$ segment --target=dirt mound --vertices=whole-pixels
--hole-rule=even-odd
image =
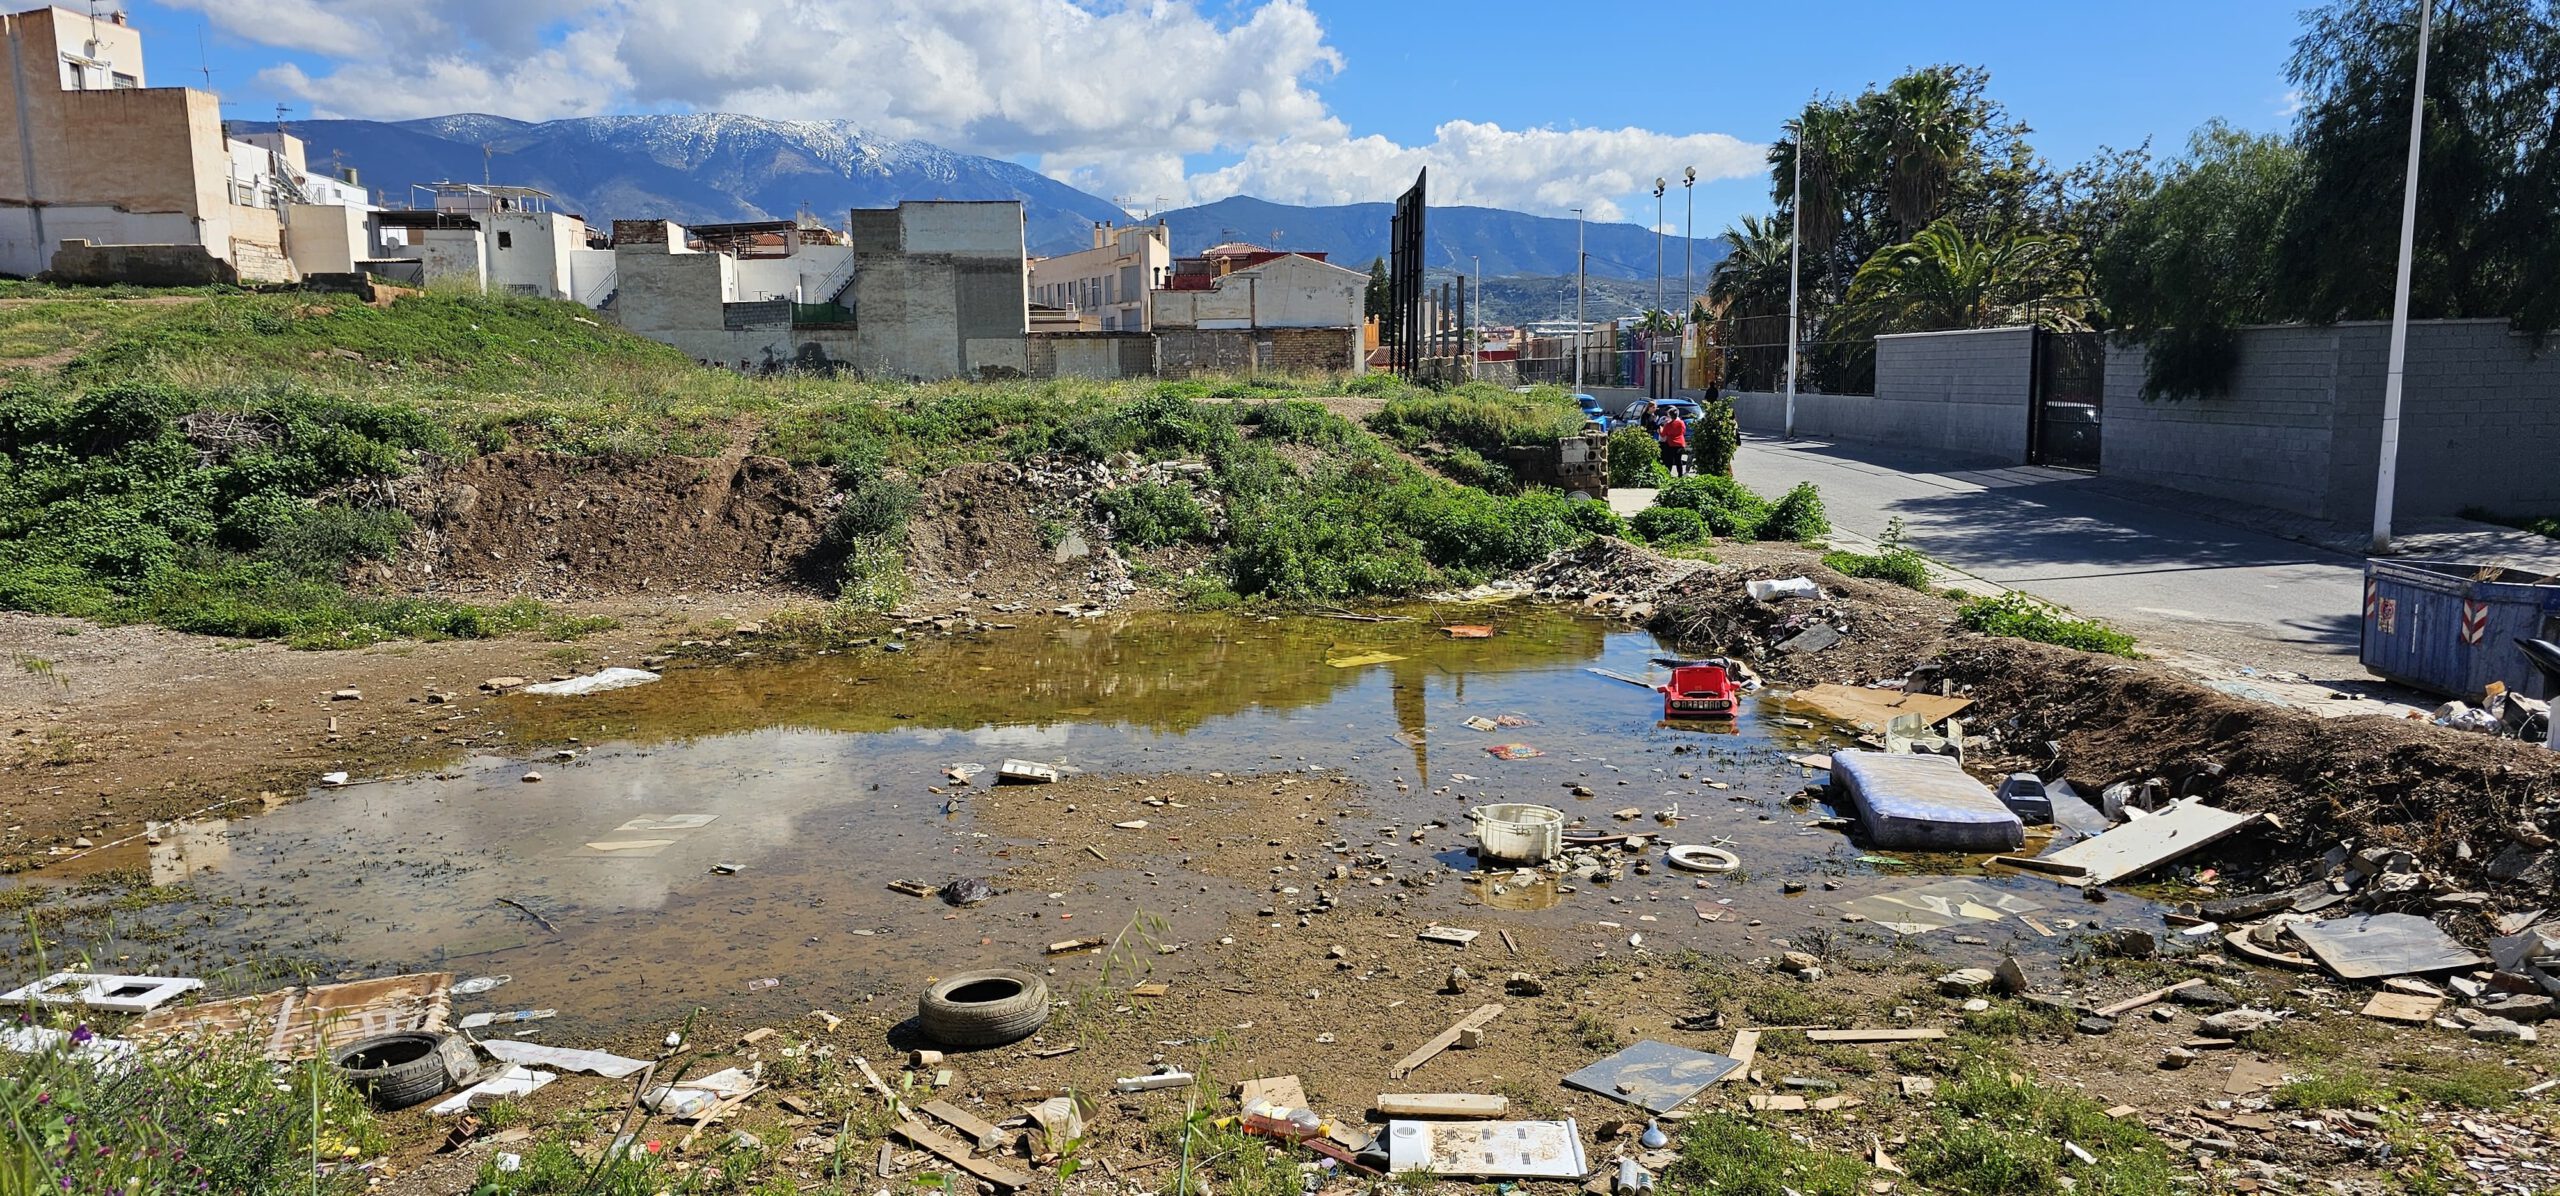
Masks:
[[[1540,597],[1582,601],[1586,607],[1641,621],[1651,617],[1655,604],[1666,592],[1702,573],[1720,577],[1740,576],[1730,569],[1720,569],[1705,561],[1666,557],[1647,548],[1613,537],[1599,536],[1582,545],[1554,553],[1521,576],[1518,581]]]
[[[2227,881],[2251,889],[2294,885],[2327,877],[2338,845],[2408,849],[2426,869],[2426,883],[2406,895],[2411,907],[2509,912],[2545,903],[2560,869],[2551,834],[2560,828],[2560,756],[2534,746],[2388,717],[2332,718],[2222,693],[2166,666],[1975,634],[1955,626],[1952,605],[1939,597],[1833,574],[1801,549],[1764,544],[1734,551],[1735,568],[1696,572],[1646,597],[1660,608],[1651,625],[1692,650],[1742,655],[1780,682],[1908,683],[1970,696],[1967,727],[1988,741],[1966,761],[1979,776],[2024,770],[2067,779],[2092,795],[2107,784],[2183,774],[2204,762],[2220,765],[2220,781],[2206,788],[2216,805],[2274,814],[2281,826],[2185,861],[2220,865]],[[1749,598],[1745,578],[1800,574],[1820,584],[1821,596],[1770,604]],[[1835,643],[1809,650],[1798,637],[1820,624],[1839,634]]]
[[[375,580],[416,592],[519,593],[554,599],[651,592],[711,592],[757,588],[792,580],[803,559],[817,543],[836,496],[830,469],[798,468],[772,457],[575,457],[532,451],[513,451],[465,460],[394,484],[391,497],[416,523],[408,544]]]
[[[926,607],[983,597],[1005,606],[1116,605],[1135,591],[1124,560],[1087,525],[1090,494],[1111,479],[1104,466],[1023,467],[995,461],[950,467],[924,482],[922,498],[908,524],[904,558],[914,606]]]

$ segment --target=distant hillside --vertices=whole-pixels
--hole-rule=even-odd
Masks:
[[[1370,203],[1323,207],[1285,205],[1247,197],[1238,197],[1163,213],[1176,255],[1193,254],[1219,241],[1240,240],[1276,248],[1324,251],[1341,264],[1359,268],[1388,253],[1392,204]],[[1473,272],[1479,265],[1484,277],[1572,275],[1575,270],[1576,221],[1491,208],[1452,206],[1430,208],[1425,219],[1427,266]],[[1583,227],[1591,277],[1652,281],[1655,264],[1655,234],[1637,225],[1589,223]],[[1725,251],[1722,242],[1700,237],[1695,244],[1694,271],[1699,285]],[[1677,296],[1682,265],[1682,239],[1662,238],[1668,294]]]
[[[335,160],[359,169],[363,183],[394,205],[408,201],[410,185],[448,180],[487,181],[541,188],[600,227],[615,218],[663,218],[692,223],[792,218],[804,205],[830,225],[841,226],[852,207],[887,207],[908,199],[1020,199],[1025,205],[1027,237],[1035,246],[1088,245],[1091,222],[1128,218],[1113,205],[1015,163],[953,151],[930,143],[874,136],[842,121],[784,121],[725,114],[611,116],[528,123],[479,113],[390,123],[348,120],[297,121],[288,127],[308,144],[309,161],[323,169]],[[273,127],[253,122],[232,122],[241,131]]]

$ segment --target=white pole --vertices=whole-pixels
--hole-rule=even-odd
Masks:
[[[1481,262],[1480,256],[1470,258],[1474,265],[1474,303],[1470,309],[1473,316],[1475,329],[1480,330],[1484,325],[1484,316],[1482,311]],[[1481,331],[1469,341],[1470,380],[1481,378]],[[1468,330],[1462,330],[1462,336]]]
[[[1582,390],[1582,335],[1590,332],[1590,325],[1582,322],[1582,268],[1585,264],[1582,252],[1582,207],[1574,207],[1574,389]]]
[[[2374,554],[2390,553],[2406,351],[2425,88],[2433,0],[2422,1],[2403,200],[2392,325],[2389,345],[2371,548]]]
[[[1793,221],[1790,251],[1790,284],[1785,405],[1783,429],[1786,439],[1794,439],[1798,353],[1800,248],[1802,216],[1802,159],[1804,151],[1802,124],[1797,122],[1794,156],[1794,188],[1791,205]]]

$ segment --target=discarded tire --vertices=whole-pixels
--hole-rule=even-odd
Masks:
[[[1685,871],[1700,872],[1732,872],[1740,867],[1739,857],[1727,850],[1703,845],[1685,845],[1671,847],[1666,856],[1671,866]]]
[[[919,1002],[919,1029],[926,1039],[947,1046],[968,1048],[1000,1046],[1025,1038],[1045,1024],[1050,1014],[1048,989],[1042,979],[1026,972],[1008,969],[961,972],[944,978],[924,991]]]
[[[364,1039],[334,1050],[331,1057],[336,1073],[380,1110],[389,1111],[411,1107],[446,1092],[472,1065],[469,1046],[460,1037],[407,1031]]]

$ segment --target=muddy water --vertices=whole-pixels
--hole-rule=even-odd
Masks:
[[[1006,878],[1012,843],[980,826],[972,808],[1037,792],[984,787],[1007,757],[1099,774],[1344,772],[1369,793],[1351,833],[1412,871],[1438,860],[1469,869],[1462,829],[1435,829],[1418,845],[1379,830],[1461,820],[1467,806],[1509,799],[1555,804],[1605,830],[1615,809],[1678,810],[1673,842],[1724,842],[1744,860],[1748,878],[1707,888],[1667,868],[1607,885],[1435,884],[1412,898],[1426,916],[1489,918],[1489,904],[1512,926],[1589,929],[1596,940],[1643,932],[1649,949],[1765,950],[1768,938],[1840,923],[1826,902],[1901,888],[1965,861],[1879,858],[1812,824],[1824,808],[1789,801],[1811,775],[1786,757],[1829,744],[1758,699],[1729,724],[1663,725],[1655,695],[1587,670],[1657,675],[1655,639],[1550,608],[1517,605],[1416,610],[1413,623],[1137,615],[781,663],[676,671],[654,685],[587,697],[506,699],[501,717],[523,741],[576,743],[576,759],[472,757],[429,776],[317,793],[262,816],[189,826],[151,852],[155,880],[188,883],[202,899],[169,965],[222,979],[233,959],[288,952],[352,973],[432,967],[513,980],[461,1009],[557,1008],[541,1037],[570,1043],[706,1006],[751,1017],[906,1006],[919,977],[967,965],[1021,964],[1055,939],[1113,934],[1141,913],[1166,919],[1165,940],[1202,942],[1263,902],[1260,890],[1151,863],[1115,862],[1057,892],[1015,891],[965,911],[887,890],[896,879]],[[2051,924],[2072,925],[2077,895],[2035,878],[1990,882],[2046,906]],[[1439,623],[1493,623],[1494,639],[1451,639]],[[980,765],[978,787],[952,785],[946,767]],[[2037,944],[2012,921],[1975,932]],[[1543,754],[1504,760],[1486,749],[1512,743]],[[1782,894],[1781,878],[1809,881],[1806,893]]]

